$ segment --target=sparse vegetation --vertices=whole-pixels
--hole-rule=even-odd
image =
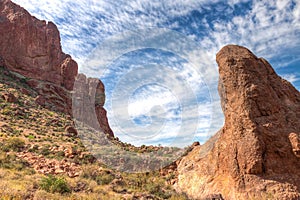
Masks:
[[[37,94],[26,84],[26,80],[20,80],[9,77],[9,73],[2,73],[4,69],[0,69],[0,92],[8,92],[19,98],[17,103],[7,103],[0,97],[0,173],[0,199],[105,199],[137,199],[148,196],[153,199],[188,199],[183,195],[178,195],[167,183],[175,176],[163,177],[157,172],[134,174],[117,172],[97,162],[94,156],[87,151],[79,138],[67,136],[64,131],[66,126],[71,126],[72,122],[69,117],[63,114],[45,109],[37,105],[34,100]],[[67,173],[46,176],[35,170],[31,163],[19,156],[25,152],[37,157],[55,160],[61,162],[75,163],[81,168],[81,172],[79,176],[69,177]],[[160,150],[160,147],[148,146],[134,147],[133,145],[122,143],[117,138],[112,141],[123,148],[123,149],[140,153]],[[23,88],[28,90],[30,94],[24,94],[19,91]]]
[[[5,140],[3,146],[2,145],[2,150],[6,152],[11,151],[19,152],[24,148],[25,144],[24,140],[20,138],[18,138],[12,137],[14,138],[9,138]]]
[[[6,152],[0,152],[0,167],[2,168],[9,169],[13,169],[19,171],[24,169],[24,168],[29,166],[27,162],[18,158],[17,157],[14,153],[7,154]]]
[[[43,177],[40,182],[40,188],[48,192],[53,193],[61,193],[59,194],[70,193],[71,191],[71,190],[68,184],[64,178],[56,177],[52,175],[47,176],[49,177]]]

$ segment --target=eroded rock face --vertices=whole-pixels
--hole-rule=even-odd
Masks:
[[[31,15],[24,9],[9,0],[4,0],[0,2],[0,41],[1,45],[0,52],[0,66],[4,66],[9,70],[27,78],[27,82],[39,95],[36,102],[41,105],[50,109],[70,114],[71,112],[71,96],[69,91],[73,89],[73,85],[78,72],[78,67],[76,62],[68,55],[62,52],[59,32],[56,26],[51,22],[41,21]]]
[[[36,103],[50,109],[72,115],[72,92],[75,80],[78,74],[78,67],[76,62],[68,55],[62,52],[59,32],[55,24],[51,22],[42,21],[32,16],[24,9],[9,0],[1,0],[0,3],[0,67],[5,67],[10,71],[15,73],[16,78],[22,76],[28,85],[37,92]],[[113,136],[113,132],[109,127],[105,109],[103,107],[105,101],[104,90],[104,86],[101,81],[94,79],[88,79],[87,83],[92,87],[89,87],[83,87],[83,94],[94,95],[95,101],[92,108],[92,112],[96,112],[97,118],[97,122],[106,133]],[[96,88],[95,92],[90,88]]]
[[[1,45],[0,52],[0,56],[5,62],[5,66],[12,71],[17,72],[26,77],[50,82],[66,88],[68,90],[72,90],[74,81],[77,74],[77,63],[68,55],[62,52],[59,32],[55,24],[51,22],[41,21],[29,14],[26,10],[10,1],[11,0],[2,0],[0,3],[0,41]]]
[[[103,107],[105,100],[105,91],[103,83],[99,79],[93,78],[87,78],[84,74],[79,74],[76,80],[74,85],[73,104],[73,115],[76,120],[83,122],[91,127],[97,130],[102,130],[106,135],[114,137],[114,135],[109,125],[106,113],[106,111]]]
[[[295,135],[299,135],[300,127],[300,93],[288,82],[278,76],[267,61],[257,57],[246,48],[234,45],[230,45],[221,49],[217,56],[217,60],[220,75],[219,88],[225,119],[225,124],[218,134],[218,139],[214,144],[213,148],[203,156],[203,147],[196,148],[180,161],[178,168],[179,175],[176,188],[183,191],[195,198],[205,198],[213,194],[219,194],[225,199],[248,199],[255,198],[300,199],[300,158],[295,154],[297,139]],[[290,133],[296,133],[291,136]]]
[[[293,151],[296,157],[300,158],[300,134],[293,133],[292,132],[289,136],[290,141],[293,149]]]

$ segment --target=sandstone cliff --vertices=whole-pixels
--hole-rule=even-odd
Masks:
[[[50,82],[62,86],[71,91],[77,72],[77,63],[68,55],[62,52],[59,32],[55,24],[51,22],[41,21],[36,18],[31,16],[27,11],[9,0],[2,0],[0,4],[0,41],[1,45],[0,54],[5,61],[6,68],[19,73],[27,77]]]
[[[9,0],[1,0],[0,3],[0,67],[4,67],[13,72],[18,76],[22,76],[28,85],[37,92],[36,103],[50,109],[66,113],[72,115],[72,103],[71,92],[73,89],[74,83],[78,73],[78,67],[76,62],[68,55],[62,52],[59,32],[55,24],[51,22],[42,21],[32,16],[24,9]],[[97,115],[101,128],[113,135],[108,123],[105,111],[103,107],[104,101],[101,106],[95,105]],[[103,87],[99,89],[104,91],[104,87],[100,80],[96,80]]]
[[[104,133],[110,136],[114,136],[113,132],[109,126],[108,121],[106,114],[106,110],[103,108],[105,101],[105,91],[103,83],[99,79],[93,78],[88,78],[83,74],[79,74],[76,79],[74,84],[73,97],[73,117],[77,120],[83,122],[96,130],[102,129]]]
[[[216,140],[212,149],[207,153],[205,146],[199,146],[182,159],[178,167],[179,176],[176,186],[178,190],[184,191],[192,197],[197,199],[208,198],[238,200],[243,199],[300,199],[300,160],[299,156],[300,120],[300,93],[288,82],[278,76],[267,61],[262,58],[258,58],[247,49],[239,46],[230,45],[221,49],[217,56],[220,76],[219,83],[219,88],[225,120],[224,126],[212,140],[208,141],[206,145],[211,145]]]

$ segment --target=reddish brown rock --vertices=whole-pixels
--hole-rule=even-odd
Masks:
[[[105,109],[101,106],[97,105],[95,108],[98,121],[100,126],[104,132],[105,133],[108,135],[113,137],[114,135],[109,125],[107,117],[107,113]]]
[[[105,134],[113,137],[114,135],[109,125],[108,120],[106,115],[106,111],[103,107],[105,100],[105,91],[103,83],[99,79],[93,78],[86,78],[86,76],[82,74],[79,74],[74,85],[73,104],[73,114],[74,118],[94,128],[94,129],[103,131]]]
[[[20,92],[26,95],[30,95],[30,91],[24,88],[22,88],[21,87]]]
[[[41,21],[29,14],[26,10],[10,1],[11,0],[2,0],[0,3],[0,44],[1,42],[0,56],[2,59],[1,63],[5,62],[5,66],[12,71],[17,72],[25,76],[26,77],[50,82],[66,88],[68,90],[72,90],[74,81],[77,74],[77,66],[76,62],[72,60],[70,56],[62,52],[60,41],[60,36],[56,25],[51,22]]]
[[[196,141],[197,142],[193,142],[193,145],[192,143],[191,148],[193,148],[200,145],[200,142]]]
[[[41,97],[40,95],[35,98],[35,103],[39,105],[44,106],[46,105],[46,100],[42,95]]]
[[[0,50],[0,66],[4,66],[11,71],[15,72],[27,78],[27,82],[39,95],[37,103],[47,108],[58,111],[67,113],[71,113],[71,97],[69,91],[73,89],[74,80],[78,72],[78,67],[76,62],[68,55],[62,52],[60,41],[60,36],[57,27],[51,22],[42,21],[30,15],[26,10],[10,1],[11,0],[4,0],[0,2],[0,42],[2,47]]]
[[[225,125],[212,139],[202,146],[198,146],[182,159],[178,166],[178,180],[176,188],[187,193],[192,197],[201,199],[216,194],[220,195],[225,199],[300,199],[300,159],[294,153],[298,149],[300,125],[300,93],[290,83],[278,76],[266,60],[258,58],[247,49],[243,47],[232,45],[227,45],[217,55],[220,76],[219,85],[219,92],[221,97],[222,107],[225,117]]]
[[[18,102],[17,98],[11,93],[4,93],[1,95],[2,99],[3,99],[7,102],[10,103],[14,103]]]
[[[300,158],[300,134],[292,133],[289,135],[289,139],[293,149],[292,149],[296,157]]]
[[[78,134],[76,129],[75,128],[71,126],[68,126],[65,128],[65,132],[69,135],[67,136],[73,136],[71,137],[76,136],[78,135],[76,134]]]
[[[60,36],[57,27],[51,22],[42,21],[32,16],[24,9],[9,0],[2,0],[0,3],[0,43],[2,48],[0,48],[0,67],[4,67],[27,78],[26,83],[37,92],[36,103],[49,109],[65,113],[72,115],[72,99],[71,94],[78,71],[77,63],[68,55],[62,52],[60,41]],[[87,79],[83,74],[84,80],[84,85],[81,90],[87,97],[93,97],[93,102],[90,112],[96,113],[96,122],[93,124],[100,124],[100,127],[108,134],[113,136],[113,133],[109,126],[105,111],[103,107],[105,101],[104,86],[98,79]]]
[[[0,67],[5,67],[5,61],[1,56],[0,59]]]
[[[60,161],[54,159],[50,159],[46,158],[42,155],[35,155],[34,153],[26,152],[21,152],[17,154],[17,157],[21,158],[27,161],[35,170],[36,171],[43,174],[66,174],[71,178],[73,178],[79,176],[81,171],[82,170],[80,166],[74,163],[70,162],[65,159],[64,159]]]

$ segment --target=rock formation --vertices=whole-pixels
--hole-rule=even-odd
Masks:
[[[49,82],[57,85],[62,86],[68,90],[72,90],[74,81],[77,74],[77,63],[68,55],[62,52],[59,32],[55,24],[51,22],[41,21],[36,18],[31,16],[27,11],[9,0],[2,0],[0,4],[0,44],[1,42],[0,56],[4,59],[6,67],[12,71],[17,72],[26,77]]]
[[[114,136],[113,132],[109,126],[108,121],[106,114],[106,110],[103,108],[105,101],[105,91],[103,83],[99,79],[93,78],[88,78],[83,74],[79,74],[74,84],[73,97],[73,115],[75,119],[88,125],[93,128],[97,130],[101,129],[105,134],[110,136]]]
[[[80,166],[78,164],[67,161],[67,159],[64,159],[60,161],[53,159],[48,159],[41,155],[38,156],[32,153],[28,152],[21,152],[17,154],[18,157],[23,159],[27,161],[37,172],[44,174],[61,174],[66,173],[69,177],[73,178],[79,176],[82,170]],[[69,154],[64,154],[67,155]]]
[[[24,9],[9,0],[1,0],[0,3],[0,67],[5,67],[19,77],[23,78],[29,86],[37,92],[36,103],[50,109],[66,113],[72,115],[72,103],[71,92],[73,89],[74,83],[78,73],[78,67],[76,62],[68,55],[62,52],[59,32],[56,26],[51,22],[42,21],[32,16]],[[106,112],[103,107],[104,101],[100,107],[97,103],[94,108],[98,117],[98,122],[103,130],[109,131],[110,135],[113,135],[107,121]],[[97,80],[102,85],[100,89],[104,91],[104,87],[101,81]],[[102,97],[94,97],[97,99]]]
[[[222,107],[225,117],[225,125],[207,144],[211,145],[214,143],[213,147],[207,153],[205,146],[199,146],[182,159],[178,167],[178,181],[175,185],[177,189],[186,193],[196,199],[209,198],[213,195],[230,200],[239,199],[300,199],[300,160],[299,155],[300,113],[300,93],[287,81],[278,76],[267,61],[262,58],[258,58],[247,49],[243,47],[232,45],[228,45],[220,50],[217,56],[220,76],[219,83],[219,91],[221,98]]]
[[[29,85],[36,90],[39,95],[36,102],[51,109],[67,113],[71,113],[71,99],[68,91],[72,90],[75,78],[78,70],[77,63],[68,55],[62,52],[60,41],[60,36],[57,27],[51,22],[41,21],[29,14],[26,10],[10,1],[11,0],[4,0],[0,2],[0,44],[1,42],[0,55],[1,59],[0,64],[13,72],[15,72],[25,77]]]

